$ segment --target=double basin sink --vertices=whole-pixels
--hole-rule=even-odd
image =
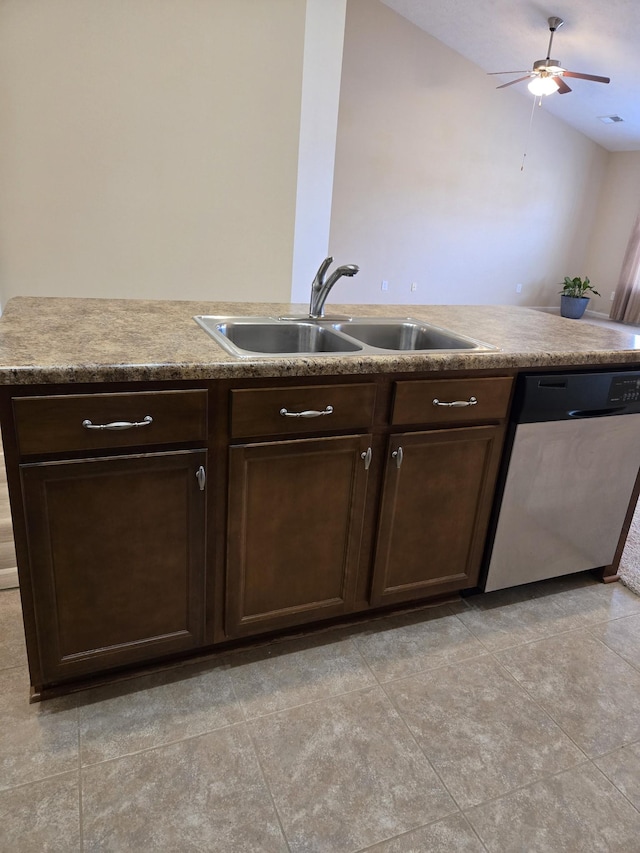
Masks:
[[[377,355],[405,352],[483,352],[494,351],[498,348],[485,343],[415,319],[383,318],[326,318],[321,320],[266,317],[238,317],[197,315],[194,320],[227,351],[238,357],[275,356]]]

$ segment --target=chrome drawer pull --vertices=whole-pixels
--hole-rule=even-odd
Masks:
[[[400,445],[396,450],[392,452],[391,456],[395,459],[396,463],[398,469],[400,469],[403,461],[403,449]]]
[[[87,429],[92,430],[124,430],[152,425],[153,419],[150,415],[146,415],[141,422],[113,422],[105,424],[94,424],[88,419],[82,420],[82,426]]]
[[[284,417],[297,418],[314,418],[332,414],[334,410],[332,406],[328,405],[323,411],[311,410],[307,410],[300,412],[290,412],[285,408],[280,409],[279,414]]]
[[[367,450],[361,453],[361,457],[364,461],[364,465],[365,471],[369,469],[372,459],[372,448],[368,446]]]
[[[466,407],[476,405],[478,402],[477,397],[471,396],[468,401],[460,401],[444,402],[437,399],[433,399],[433,406],[450,407]]]

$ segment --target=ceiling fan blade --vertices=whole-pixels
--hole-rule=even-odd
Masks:
[[[531,77],[531,74],[527,74],[526,76],[513,80],[509,82],[496,87],[498,89],[504,88],[515,84]]]
[[[563,81],[561,77],[555,76],[552,78],[558,86],[558,94],[564,94],[572,91],[570,87]]]
[[[522,70],[511,71],[491,72],[487,72],[488,75],[507,74],[515,74],[519,73],[522,74],[527,73],[527,69],[520,69]]]
[[[582,79],[603,83],[609,83],[611,78],[607,77],[599,76],[575,72],[567,71],[566,70],[563,72],[563,76]]]

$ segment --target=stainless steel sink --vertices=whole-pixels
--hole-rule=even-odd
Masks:
[[[259,354],[264,355],[317,355],[354,353],[363,351],[362,344],[345,336],[325,325],[321,325],[315,322],[290,322],[280,321],[275,318],[226,318],[211,316],[197,316],[196,321],[226,349],[233,354],[243,356]]]
[[[319,320],[266,317],[236,317],[199,315],[194,318],[199,325],[230,353],[239,357],[313,355],[321,356],[359,354],[376,355],[404,352],[485,352],[497,350],[495,346],[410,318],[359,318],[348,320]]]
[[[421,322],[409,319],[403,320],[383,318],[385,319],[355,319],[348,323],[333,323],[332,327],[369,346],[392,351],[459,350],[475,350],[492,348],[470,338]]]

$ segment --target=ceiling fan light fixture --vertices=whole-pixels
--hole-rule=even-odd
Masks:
[[[529,91],[537,97],[552,94],[558,90],[559,86],[557,82],[550,76],[539,76],[534,78],[529,82],[528,87]]]

